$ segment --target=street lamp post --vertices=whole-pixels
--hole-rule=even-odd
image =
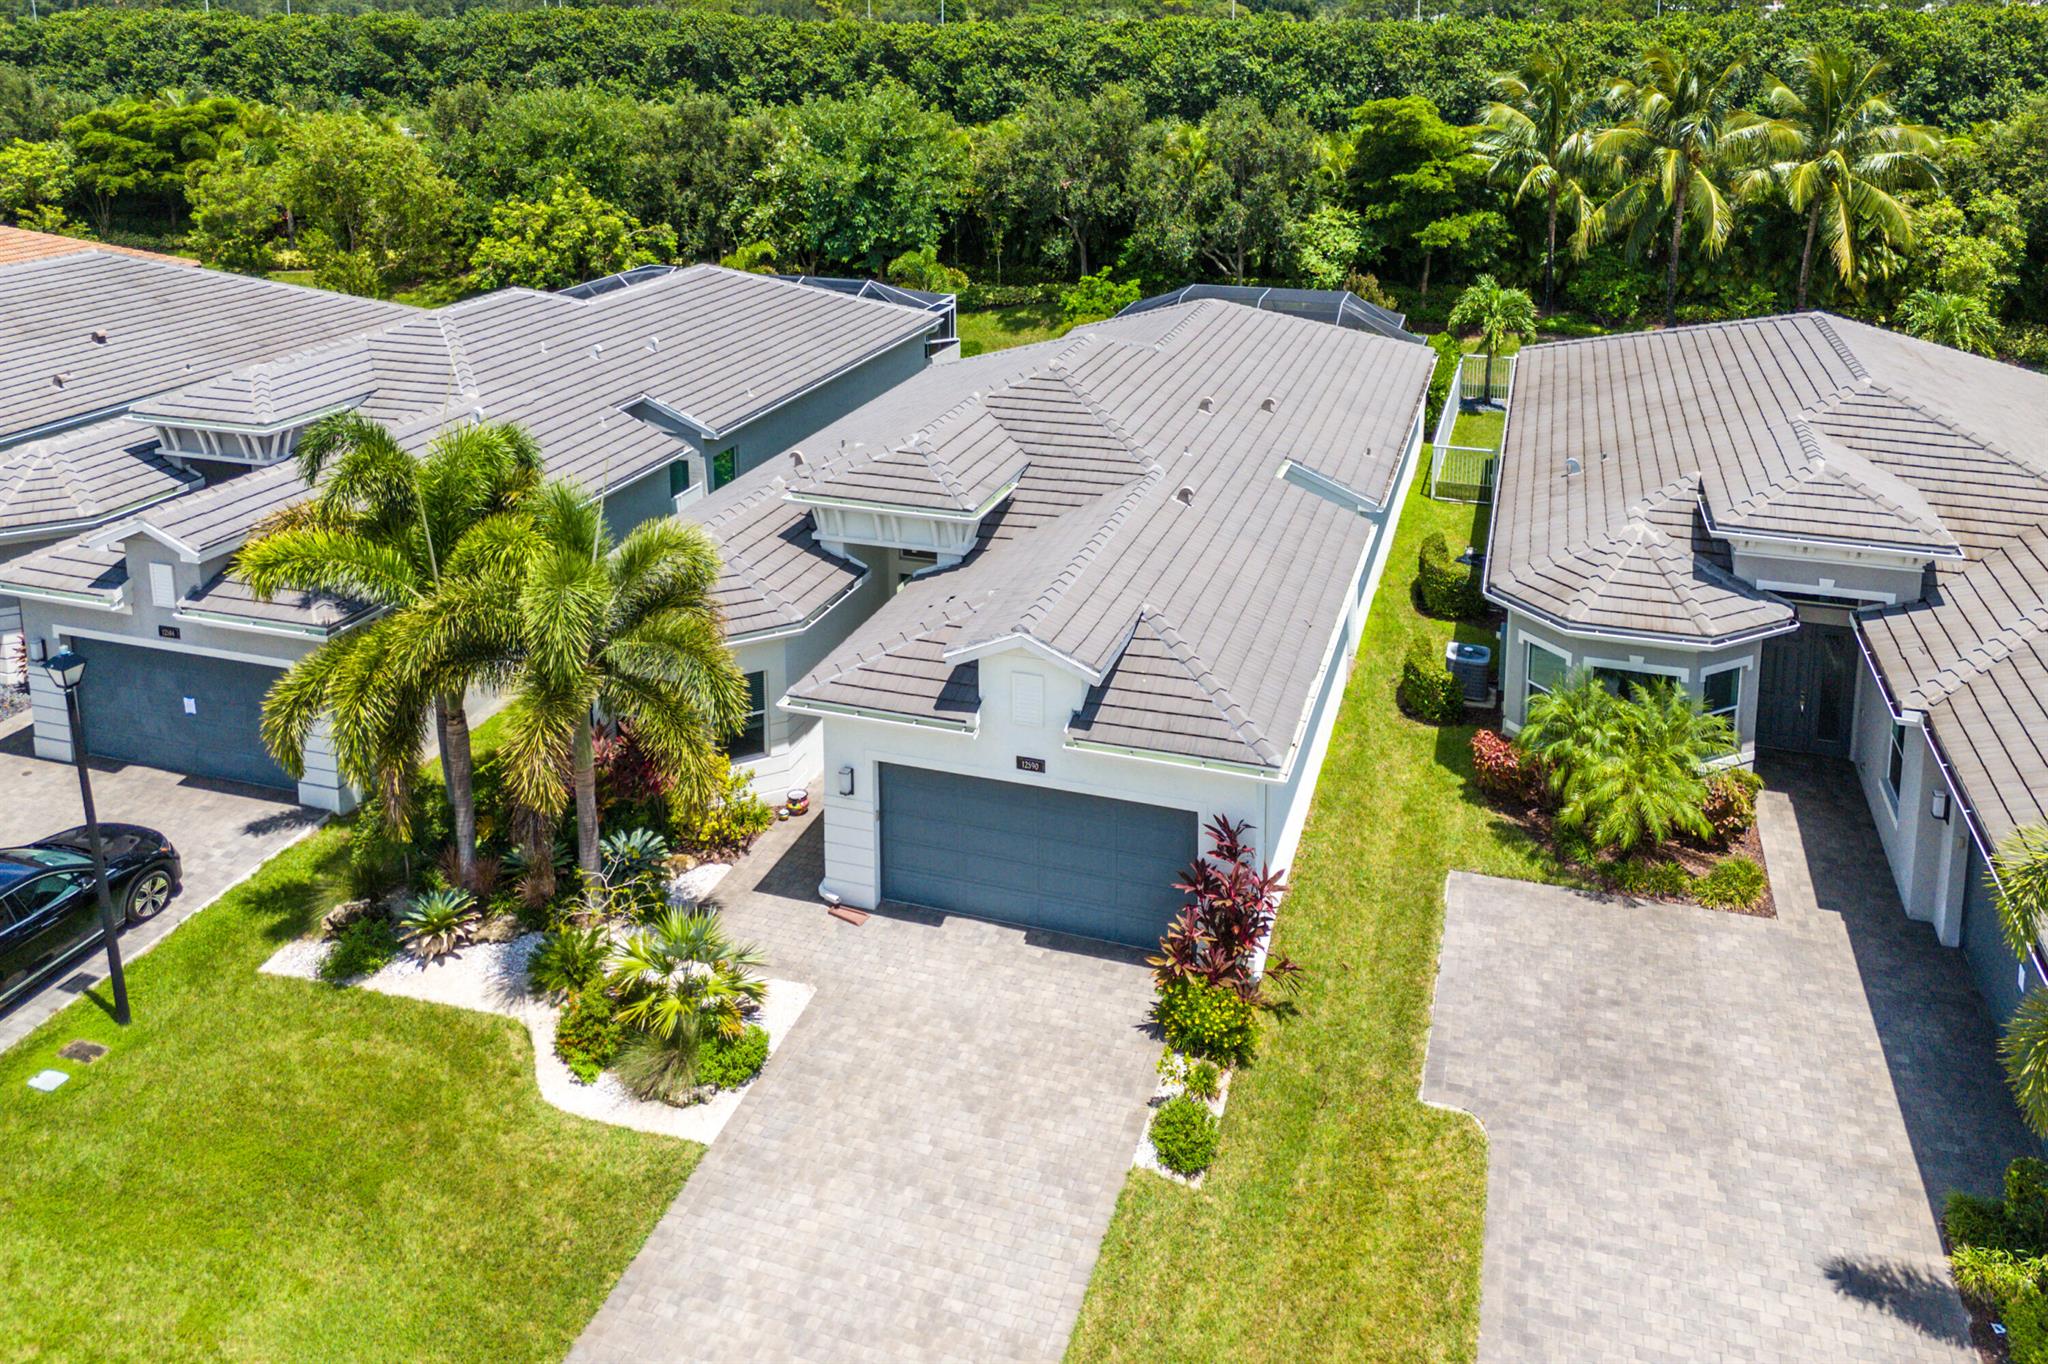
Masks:
[[[116,1023],[123,1025],[130,1023],[130,1012],[117,934],[118,927],[109,891],[104,851],[90,783],[82,719],[77,693],[85,672],[85,659],[68,647],[44,661],[44,666],[65,697],[73,758],[78,775],[85,821],[93,860],[96,893],[108,960]]]

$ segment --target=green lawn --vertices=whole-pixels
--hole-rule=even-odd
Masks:
[[[0,1058],[0,1230],[0,1335],[9,1358],[117,1360],[560,1359],[702,1155],[702,1147],[570,1118],[539,1099],[528,1035],[514,1020],[257,974],[258,965],[338,899],[348,833],[337,824],[293,846],[130,968],[135,1024],[121,1031],[92,1003],[79,1002]],[[55,1047],[80,1036],[108,1044],[112,1053],[89,1068],[56,1061]],[[27,1090],[26,1079],[55,1063],[74,1077],[50,1096]]]
[[[1233,1084],[1218,1159],[1199,1192],[1135,1171],[1123,1191],[1068,1355],[1071,1360],[1469,1361],[1475,1353],[1486,1153],[1482,1131],[1465,1115],[1423,1106],[1417,1096],[1429,1022],[1447,870],[1463,868],[1532,879],[1560,879],[1555,866],[1533,843],[1468,796],[1470,728],[1435,730],[1404,719],[1393,704],[1400,657],[1412,636],[1447,639],[1453,627],[1418,616],[1409,603],[1418,544],[1431,529],[1443,529],[1456,547],[1482,533],[1475,508],[1434,503],[1411,494],[1345,699],[1277,931],[1277,947],[1307,968],[1291,1014],[1268,1025],[1261,1058]]]
[[[1068,330],[1058,304],[1044,303],[974,311],[961,311],[958,316],[958,328],[964,353],[980,353],[1058,338]]]
[[[1497,451],[1501,449],[1504,435],[1505,413],[1496,409],[1483,409],[1478,411],[1459,413],[1454,422],[1451,443],[1456,446],[1477,448]]]

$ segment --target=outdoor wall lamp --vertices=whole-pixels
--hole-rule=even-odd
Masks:
[[[838,794],[844,797],[851,797],[855,791],[855,769],[850,765],[843,765],[838,770]]]
[[[1930,815],[1934,820],[1946,823],[1950,816],[1950,795],[1945,789],[1938,789],[1932,792],[1930,800]]]

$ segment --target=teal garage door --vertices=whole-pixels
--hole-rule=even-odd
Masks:
[[[1134,946],[1155,946],[1183,900],[1172,885],[1196,855],[1197,818],[1186,811],[911,767],[883,765],[880,774],[882,893],[885,899]]]
[[[206,778],[296,790],[296,783],[270,756],[261,739],[259,725],[264,695],[280,674],[279,668],[102,641],[73,639],[70,645],[88,661],[85,679],[79,691],[88,753],[95,757],[146,765]]]
[[[2006,946],[1993,899],[1993,884],[1973,838],[1969,843],[1969,857],[1960,943],[1969,961],[1976,985],[1994,1021],[2002,1026],[2019,1002],[2021,992],[2019,964]]]

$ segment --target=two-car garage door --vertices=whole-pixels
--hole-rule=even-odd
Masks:
[[[1172,885],[1196,854],[1197,822],[1194,812],[885,763],[880,769],[881,883],[883,898],[1043,929],[1141,946],[1155,945],[1183,900]]]
[[[162,768],[197,776],[269,787],[295,788],[296,784],[271,758],[260,737],[259,725],[264,696],[281,671],[276,668],[173,651],[73,638],[70,645],[88,661],[85,680],[79,691],[88,753],[94,756]]]

